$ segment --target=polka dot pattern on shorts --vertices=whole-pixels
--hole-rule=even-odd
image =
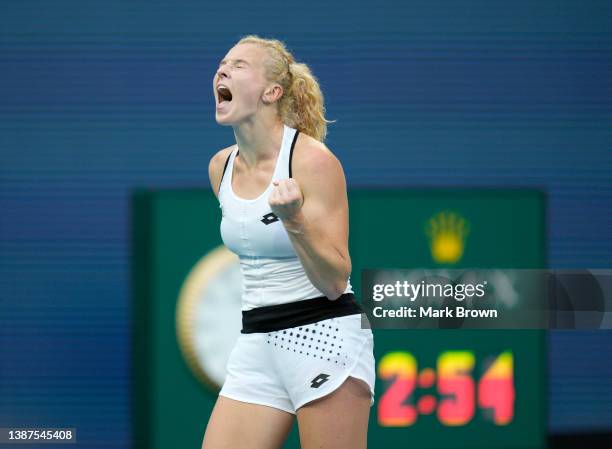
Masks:
[[[347,362],[347,357],[343,350],[344,339],[341,334],[339,322],[336,318],[332,318],[315,323],[267,333],[266,343],[274,346],[280,350],[284,350],[308,357],[346,366]]]

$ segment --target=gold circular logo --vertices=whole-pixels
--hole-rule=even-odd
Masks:
[[[179,294],[176,312],[176,326],[178,343],[184,358],[194,375],[206,386],[215,391],[219,390],[224,381],[227,361],[241,330],[241,309],[242,279],[238,257],[222,245],[208,253],[197,262],[186,278]]]

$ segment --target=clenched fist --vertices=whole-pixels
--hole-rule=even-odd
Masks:
[[[273,181],[273,188],[268,200],[272,212],[282,220],[291,220],[299,215],[303,202],[303,195],[297,181],[293,178],[289,178]]]

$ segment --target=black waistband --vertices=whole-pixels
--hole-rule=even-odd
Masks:
[[[313,323],[326,319],[361,313],[363,312],[356,301],[353,293],[345,293],[335,300],[331,300],[326,297],[320,297],[283,304],[261,307],[242,312],[242,328],[241,333],[253,333],[270,332]]]

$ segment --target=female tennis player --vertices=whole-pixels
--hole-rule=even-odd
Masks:
[[[221,233],[225,245],[239,256],[243,278],[242,331],[228,361],[226,379],[208,423],[202,445],[202,449],[281,449],[296,416],[302,449],[366,449],[369,412],[374,396],[374,364],[372,331],[361,327],[361,309],[355,301],[350,281],[351,261],[348,250],[348,204],[345,178],[340,162],[324,144],[327,124],[322,94],[316,79],[306,64],[297,63],[281,41],[250,35],[241,39],[222,59],[213,80],[217,124],[233,127],[236,144],[219,151],[209,162],[209,178],[222,210]]]

